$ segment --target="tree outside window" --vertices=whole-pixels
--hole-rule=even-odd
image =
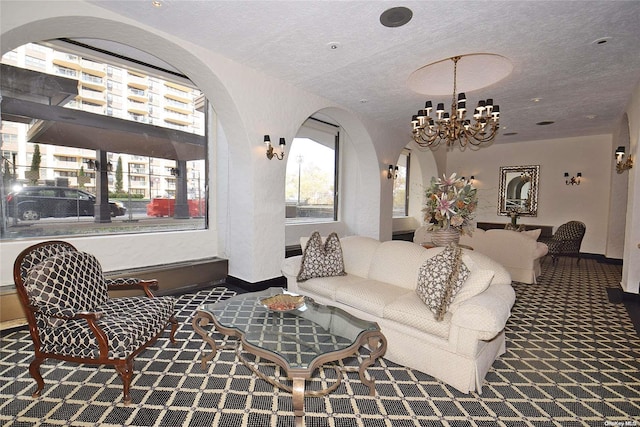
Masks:
[[[335,149],[327,146],[309,138],[294,138],[288,156],[285,192],[286,202],[286,217],[290,220],[294,219],[311,221],[326,220],[335,220]]]

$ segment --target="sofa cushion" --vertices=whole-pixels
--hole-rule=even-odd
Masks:
[[[475,267],[486,270],[490,270],[494,272],[494,275],[490,285],[499,284],[504,284],[511,285],[512,282],[511,275],[503,265],[486,255],[477,251],[463,249],[463,254],[468,256],[474,263]]]
[[[418,270],[424,261],[425,249],[421,246],[410,242],[393,240],[381,243],[376,250],[371,261],[368,277],[371,279],[392,284],[410,290],[414,290],[418,276]]]
[[[108,299],[105,303],[95,309],[103,315],[97,324],[107,336],[109,343],[109,358],[123,359],[129,356],[141,346],[163,330],[168,318],[174,313],[175,298],[168,296],[150,298],[146,297],[132,297]],[[99,357],[99,346],[94,332],[90,329],[85,319],[67,321],[55,328],[45,328],[40,331],[42,351],[62,354],[75,357]]]
[[[322,243],[322,239],[319,232],[313,232],[303,252],[300,271],[297,277],[297,282],[302,282],[311,278],[320,277],[341,276],[346,274],[344,267],[343,255],[339,239],[336,233],[331,233],[327,238],[325,244]]]
[[[450,312],[454,313],[463,302],[485,291],[489,286],[494,276],[493,270],[481,269],[467,254],[463,254],[462,259],[464,264],[469,268],[470,272],[469,277],[464,282],[456,294],[449,308]]]
[[[419,269],[418,281],[416,291],[418,295],[427,306],[432,310],[435,315],[436,320],[442,320],[452,301],[455,295],[469,275],[469,268],[463,264],[460,248],[454,245],[450,245],[443,251],[439,254],[425,261]]]
[[[299,283],[299,288],[331,300],[336,301],[336,294],[337,290],[351,285],[358,282],[367,281],[368,279],[351,274],[343,276],[327,277],[313,278],[303,282]]]
[[[449,336],[451,313],[447,313],[442,321],[438,321],[434,319],[433,312],[429,309],[415,292],[409,292],[400,296],[385,306],[383,312],[383,317],[414,328],[421,331],[441,337],[446,338]]]
[[[92,311],[101,304],[108,300],[108,294],[100,263],[93,255],[83,252],[73,251],[59,253],[46,259],[31,269],[25,282],[25,286],[31,303],[38,307],[39,311],[48,317],[47,322],[52,326],[57,326],[65,322],[55,316],[71,317],[81,311]]]
[[[344,267],[347,273],[362,277],[368,277],[370,267],[372,258],[376,250],[381,243],[379,240],[363,236],[348,236],[340,239],[343,253]]]
[[[392,302],[401,295],[412,292],[413,291],[387,283],[368,279],[364,281],[357,282],[340,288],[336,290],[336,301],[350,306],[378,317],[382,317],[384,308],[388,304]]]

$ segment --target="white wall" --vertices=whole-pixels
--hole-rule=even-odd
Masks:
[[[640,82],[635,88],[630,102],[626,110],[629,124],[629,139],[630,149],[628,153],[633,156],[635,163],[634,167],[621,175],[627,175],[629,182],[625,237],[624,260],[622,275],[622,287],[627,292],[638,294],[640,293],[640,175],[640,165],[638,159],[640,136]]]
[[[500,166],[540,165],[538,208],[538,217],[522,217],[518,222],[527,224],[550,225],[555,228],[570,220],[578,220],[586,223],[586,234],[581,247],[582,252],[598,254],[606,254],[606,249],[609,207],[609,197],[612,162],[611,135],[599,135],[577,138],[570,138],[541,141],[512,143],[497,143],[477,151],[464,151],[454,150],[448,153],[447,164],[447,174],[455,173],[466,176],[474,175],[478,189],[479,203],[476,221],[498,222],[507,223],[506,217],[497,215],[497,209]],[[581,171],[583,175],[580,185],[566,185],[563,175],[566,171],[572,176]]]
[[[628,154],[629,150],[629,123],[626,113],[621,119],[618,127],[614,132],[612,139],[610,160],[612,165],[611,170],[611,183],[609,205],[609,214],[606,256],[610,258],[622,259],[624,251],[626,222],[626,210],[628,203],[628,194],[629,174],[625,172],[623,173],[618,173],[615,167],[616,160],[613,154],[618,146],[625,146]]]

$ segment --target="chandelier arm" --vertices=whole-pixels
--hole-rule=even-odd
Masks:
[[[440,136],[438,132],[432,133],[427,132],[423,128],[414,134],[414,140],[419,146],[424,147],[428,147],[432,148],[438,147],[440,143],[442,138]]]
[[[498,128],[492,125],[489,132],[483,132],[487,130],[485,127],[484,131],[482,128],[472,132],[468,131],[464,132],[470,137],[470,141],[478,141],[471,144],[478,145],[491,141],[497,134]]]

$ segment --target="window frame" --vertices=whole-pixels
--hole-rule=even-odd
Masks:
[[[410,192],[410,182],[411,160],[411,150],[404,148],[399,156],[406,156],[405,190],[404,205],[404,214],[399,216],[395,216],[395,205],[392,196],[392,218],[403,218],[409,216]],[[394,177],[393,189],[392,192],[395,191],[396,181]]]
[[[174,226],[164,227],[141,227],[135,228],[132,220],[129,227],[113,228],[109,229],[96,223],[92,228],[87,226],[87,232],[80,233],[63,231],[62,234],[48,223],[45,231],[36,237],[64,236],[73,237],[86,237],[109,236],[122,234],[131,235],[141,235],[159,232],[177,232],[209,229],[209,210],[211,209],[209,201],[210,190],[208,185],[210,166],[210,150],[214,149],[215,141],[211,140],[208,129],[216,125],[207,122],[211,120],[216,120],[215,115],[209,114],[210,102],[205,96],[203,111],[194,108],[194,114],[201,114],[196,120],[202,120],[202,124],[193,127],[193,133],[202,137],[205,141],[204,152],[199,160],[204,163],[198,170],[198,186],[203,186],[198,191],[202,198],[198,204],[205,207],[204,216],[199,207],[197,215],[191,212],[191,200],[187,199],[189,203],[189,215],[194,222],[193,226],[171,228]],[[78,161],[83,157],[73,158],[73,162],[63,154],[53,154],[44,164],[39,166],[39,170],[45,172],[39,177],[37,186],[52,185],[55,178],[55,186],[68,187],[80,192],[85,183],[64,183],[65,179],[58,180],[58,178],[71,178],[79,176],[80,167],[84,167],[84,175],[93,181],[97,179],[97,174],[83,163]],[[28,186],[27,177],[21,177],[30,163],[34,154],[20,147],[22,159],[13,162],[15,166],[12,171],[12,175],[8,181],[3,179],[2,184],[3,188],[0,192],[2,212],[2,242],[11,241],[25,237],[19,234],[10,235],[7,231],[9,224],[15,225],[21,219],[15,218],[5,210],[5,200],[15,185]],[[114,69],[118,70],[117,74],[121,75],[136,65],[136,61],[120,55],[103,51],[96,55],[100,58],[98,62],[88,59],[94,54],[86,51],[94,48],[83,44],[77,56],[78,61],[89,61],[93,64],[105,64],[110,70],[109,75],[114,75]],[[183,86],[188,87],[195,100],[195,96],[204,96],[203,92],[184,75],[155,67],[148,66],[147,75],[162,82],[169,82]],[[41,46],[37,43],[43,43],[43,49],[51,49],[55,52],[64,53],[66,49],[75,49],[69,46],[61,46],[63,39],[51,42],[37,42],[27,43],[22,47],[22,56],[28,56],[29,46]],[[71,80],[77,80],[81,93],[84,91],[104,93],[115,96],[110,88],[105,88],[105,91],[97,91],[84,85],[93,75],[89,72],[74,76]],[[29,69],[14,59],[7,58],[3,55],[2,63],[18,68]],[[149,188],[149,194],[148,201],[151,202],[155,198],[145,176],[139,183]],[[115,162],[113,172],[109,172],[107,177],[109,190],[112,191],[115,172]],[[52,70],[39,70],[38,72],[61,78],[54,66]],[[113,201],[132,204],[131,197],[127,200],[121,196],[114,196]],[[116,151],[111,151],[114,147],[106,146],[100,148],[108,152],[108,156],[122,154]],[[55,222],[61,225],[62,230],[66,225],[74,220],[70,216],[69,220]],[[174,179],[172,190],[167,192],[165,196],[175,195],[176,184]],[[122,82],[115,83],[109,78],[109,86],[122,87]],[[41,147],[58,147],[53,143],[41,143]],[[70,147],[70,152],[86,149],[81,147]],[[128,188],[132,195],[137,194],[137,188]],[[105,117],[114,116],[106,111],[101,114]],[[190,172],[187,179],[187,187],[192,180]],[[91,105],[87,100],[83,100],[81,104]],[[163,159],[169,162],[178,164],[172,159]],[[164,126],[169,130],[177,126]],[[57,162],[76,163],[66,165]],[[153,220],[153,217],[144,217],[143,219]],[[121,115],[120,119],[126,119],[125,115]],[[104,82],[105,78],[101,77],[99,81]],[[111,194],[107,199],[112,200]],[[92,189],[98,184],[94,183]],[[24,140],[19,142],[24,145]],[[191,160],[186,162],[191,165]],[[188,191],[186,197],[190,197]],[[93,160],[92,156],[87,158]],[[74,108],[79,110],[83,108]],[[151,102],[150,98],[147,102]]]
[[[318,217],[308,217],[304,223],[316,223],[337,222],[339,217],[339,199],[340,193],[339,189],[340,177],[340,147],[341,127],[335,124],[313,117],[309,117],[300,127],[294,139],[301,138],[309,139],[317,144],[324,145],[330,148],[329,146],[308,136],[304,135],[304,128],[306,127],[314,132],[325,132],[328,138],[333,136],[332,149],[334,154],[333,163],[334,172],[333,173],[333,214],[330,220]],[[290,218],[285,218],[285,224],[288,226],[303,223],[302,221],[293,221],[302,217],[297,217]],[[285,183],[286,181],[287,171],[285,171]],[[300,135],[302,131],[303,135]]]

